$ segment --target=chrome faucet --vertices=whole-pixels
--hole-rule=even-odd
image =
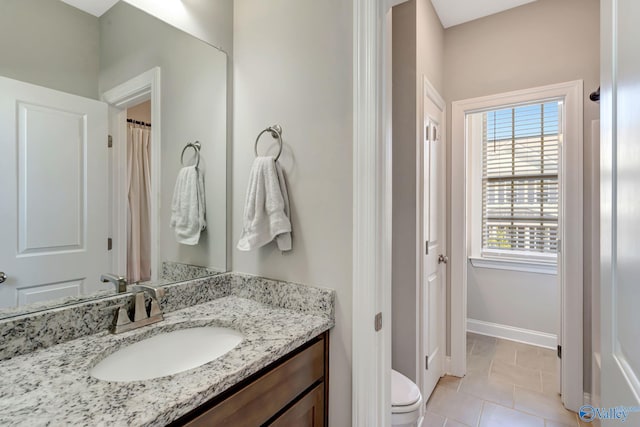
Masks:
[[[120,306],[116,312],[114,322],[111,331],[117,334],[155,323],[163,320],[163,314],[160,305],[160,300],[165,294],[165,289],[161,287],[148,284],[135,284],[129,286],[129,291],[134,293],[133,312],[133,320],[128,311],[124,306]],[[146,304],[145,293],[149,294],[151,301],[148,310]]]
[[[102,274],[99,279],[104,283],[110,282],[114,284],[116,288],[116,293],[122,293],[127,292],[127,283],[126,278],[112,274]]]

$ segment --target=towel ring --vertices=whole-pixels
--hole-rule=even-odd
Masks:
[[[266,132],[270,132],[272,137],[278,140],[279,146],[279,150],[277,155],[275,159],[276,162],[279,158],[283,149],[283,144],[281,134],[282,136],[282,129],[280,125],[275,125],[267,128],[260,132],[257,137],[255,143],[254,149],[256,157],[258,154],[258,143],[262,135]]]
[[[185,151],[189,148],[193,148],[196,154],[196,163],[195,167],[198,168],[200,160],[200,154],[201,144],[198,140],[193,143],[187,143],[185,147],[183,149],[181,155],[181,162],[182,166],[186,166],[184,164],[184,157]]]

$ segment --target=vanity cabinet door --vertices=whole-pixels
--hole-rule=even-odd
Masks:
[[[324,414],[324,385],[320,384],[306,395],[299,401],[291,407],[271,424],[272,427],[321,427],[325,425]]]

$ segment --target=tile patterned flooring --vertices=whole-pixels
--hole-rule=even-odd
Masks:
[[[467,374],[463,379],[450,376],[442,377],[428,402],[423,427],[583,427],[587,424],[580,421],[576,413],[567,410],[562,406],[557,389],[556,355],[554,351],[520,343],[469,333],[467,337]],[[594,422],[588,425],[599,427]]]

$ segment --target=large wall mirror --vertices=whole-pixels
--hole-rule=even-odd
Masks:
[[[59,0],[0,0],[0,216],[0,270],[7,277],[0,285],[0,318],[88,298],[102,297],[115,293],[115,285],[99,280],[105,272],[125,276],[129,282],[148,281],[170,283],[227,271],[227,58],[224,52],[169,25],[121,0],[97,17]]]

